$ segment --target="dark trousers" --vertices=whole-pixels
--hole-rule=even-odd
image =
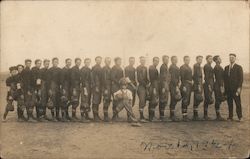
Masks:
[[[138,90],[137,94],[138,92],[139,101],[139,111],[142,112],[143,112],[144,108],[146,105],[146,95],[147,95],[146,91],[146,87],[145,87],[141,85],[139,85]]]
[[[187,108],[190,103],[191,94],[192,88],[192,84],[188,83],[183,83],[181,87],[182,103],[182,113],[183,115],[187,115]],[[184,86],[186,89],[186,91],[183,91]]]
[[[227,94],[227,100],[229,112],[229,118],[233,118],[233,101],[235,101],[236,107],[236,111],[238,118],[242,118],[242,112],[241,103],[241,99],[240,95],[238,96],[236,96],[236,92],[234,91],[228,91]]]

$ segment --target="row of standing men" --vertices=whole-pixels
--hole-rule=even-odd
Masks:
[[[236,103],[236,110],[239,120],[242,120],[242,116],[240,96],[243,80],[243,71],[241,66],[235,63],[236,58],[235,54],[229,54],[230,64],[223,69],[221,65],[221,60],[220,56],[206,56],[206,63],[202,69],[201,65],[203,60],[203,56],[197,56],[193,69],[189,66],[190,60],[189,55],[183,58],[184,63],[180,68],[177,66],[178,60],[177,56],[170,57],[171,65],[169,66],[169,58],[166,54],[162,58],[162,64],[158,72],[157,67],[160,60],[157,56],[153,58],[153,64],[146,68],[146,57],[139,57],[140,65],[136,68],[134,67],[135,61],[134,57],[129,57],[129,65],[124,69],[121,67],[122,59],[118,57],[113,60],[115,64],[111,69],[111,58],[107,57],[104,59],[105,66],[101,68],[102,57],[98,56],[95,59],[95,64],[91,70],[90,65],[91,61],[88,57],[84,59],[84,66],[80,69],[81,61],[80,57],[75,59],[75,66],[71,67],[72,59],[65,59],[65,65],[62,69],[58,67],[59,58],[52,58],[52,67],[49,67],[51,61],[46,59],[43,62],[44,67],[40,69],[42,61],[39,59],[35,61],[35,66],[31,68],[31,59],[25,59],[25,66],[21,65],[10,68],[11,75],[6,81],[7,86],[11,88],[7,96],[7,105],[4,117],[5,120],[9,110],[13,110],[13,101],[17,100],[17,111],[19,120],[29,120],[78,121],[76,114],[76,109],[80,104],[81,121],[90,121],[91,106],[92,106],[93,118],[94,121],[101,121],[99,114],[99,106],[103,99],[103,105],[104,121],[109,121],[108,109],[112,102],[113,114],[116,108],[116,102],[111,100],[115,97],[112,95],[120,89],[119,80],[125,76],[129,82],[128,88],[132,93],[133,98],[132,102],[132,106],[134,106],[137,92],[139,100],[139,105],[140,121],[146,122],[144,115],[144,109],[148,100],[149,102],[148,110],[149,116],[149,121],[157,121],[155,114],[155,109],[159,104],[159,119],[165,121],[165,109],[168,103],[170,93],[170,119],[176,122],[175,109],[178,102],[181,101],[181,108],[184,121],[188,121],[187,113],[187,109],[190,104],[191,92],[194,91],[193,112],[193,120],[199,120],[198,113],[198,107],[204,100],[204,119],[208,121],[208,105],[215,104],[216,120],[225,120],[221,117],[220,110],[221,102],[227,100],[229,112],[228,120],[233,120],[233,99]],[[46,113],[46,108],[51,110],[52,119],[48,119]],[[69,106],[72,106],[72,117],[69,116]],[[34,106],[36,109],[36,119],[33,115]],[[27,118],[23,116],[25,108],[27,112]],[[211,67],[214,60],[215,68]],[[215,103],[213,98],[213,91],[215,95]],[[118,115],[112,119],[117,120]],[[128,115],[128,121],[130,120]]]

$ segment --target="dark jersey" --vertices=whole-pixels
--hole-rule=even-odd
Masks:
[[[136,70],[137,74],[137,78],[139,85],[145,86],[149,83],[147,71],[147,67],[141,65],[137,67]]]
[[[171,64],[169,68],[169,72],[171,77],[170,82],[171,85],[177,86],[179,84],[180,78],[180,71],[179,67],[178,67],[175,65]]]

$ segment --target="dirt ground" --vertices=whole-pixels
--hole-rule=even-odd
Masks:
[[[142,124],[142,127],[133,127],[126,122],[126,114],[124,110],[120,115],[123,121],[114,123],[75,123],[69,122],[65,123],[59,122],[17,122],[16,117],[16,112],[10,112],[6,122],[1,122],[1,157],[5,159],[16,159],[21,158],[25,159],[48,158],[131,158],[203,158],[211,157],[222,158],[234,157],[246,158],[249,154],[250,143],[249,136],[249,96],[250,88],[243,88],[242,97],[244,122],[212,121],[182,122],[159,122]],[[1,117],[5,106],[6,88],[1,80],[0,98],[1,108]],[[228,114],[226,103],[222,103],[221,108],[223,117],[226,118]],[[214,119],[215,115],[214,107],[212,104],[209,108],[210,117]],[[192,118],[192,106],[188,106],[189,118]],[[178,117],[181,117],[180,102],[177,106]],[[138,117],[138,104],[133,109]],[[200,113],[202,117],[203,108],[200,104]],[[169,117],[169,107],[166,108],[167,117]],[[235,120],[237,118],[235,113]]]

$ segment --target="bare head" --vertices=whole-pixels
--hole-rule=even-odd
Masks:
[[[104,62],[106,66],[110,66],[111,64],[111,58],[110,57],[106,57],[104,61]]]
[[[183,61],[184,59],[184,64],[189,65],[190,61],[190,57],[188,56],[184,56]]]
[[[196,57],[196,62],[199,64],[201,64],[203,60],[203,56],[200,56],[200,55]]]
[[[135,64],[135,57],[129,57],[129,65],[132,66]]]
[[[144,66],[146,63],[146,58],[143,56],[142,56],[138,59],[140,59],[140,64]]]
[[[165,55],[163,55],[162,58],[162,62],[167,65],[169,62],[169,56]]]
[[[121,58],[119,57],[117,57],[114,59],[115,65],[120,66],[121,66],[122,62]]]
[[[221,59],[219,55],[217,55],[213,57],[213,61],[217,64],[221,64]]]
[[[42,62],[40,59],[36,59],[35,61],[35,65],[38,69],[39,67],[40,69]]]
[[[97,65],[101,65],[102,61],[102,57],[98,56],[95,58],[95,61]]]
[[[65,66],[69,68],[70,68],[72,64],[72,60],[70,58],[66,58],[68,59],[65,59]]]
[[[53,67],[57,67],[59,63],[59,59],[56,57],[52,59],[52,65]]]
[[[45,68],[49,68],[50,62],[50,60],[46,59],[43,60],[43,65]]]
[[[172,56],[171,59],[171,63],[175,65],[178,63],[178,59],[177,56]]]
[[[24,67],[23,65],[19,64],[18,66],[17,64],[17,69],[18,73],[21,73],[23,71]]]
[[[211,55],[207,55],[206,58],[206,60],[208,64],[212,64],[213,60],[213,57]]]
[[[230,55],[229,53],[229,60],[231,64],[235,63],[236,59],[236,54],[231,53]]]
[[[31,67],[31,65],[32,61],[30,59],[26,59],[25,62],[25,66],[29,68]]]
[[[75,58],[75,65],[79,67],[80,67],[81,63],[82,60],[79,58]]]
[[[84,61],[84,65],[88,67],[89,67],[91,63],[91,59],[89,58],[85,58]]]
[[[159,57],[154,57],[153,60],[153,64],[154,66],[158,66],[159,62]]]

